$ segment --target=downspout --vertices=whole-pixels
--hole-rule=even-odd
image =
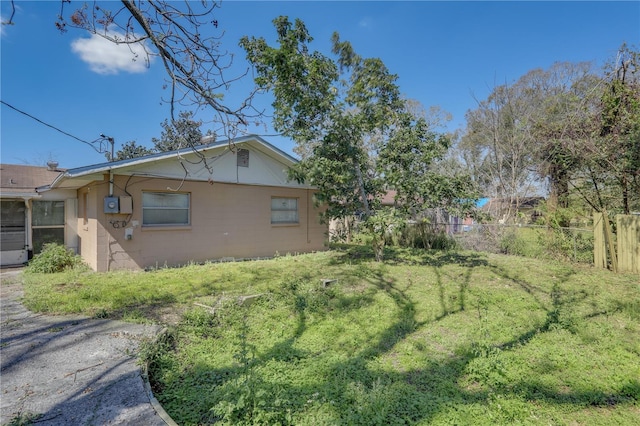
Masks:
[[[31,204],[32,198],[23,197],[25,204],[26,213],[25,216],[25,243],[27,251],[27,258],[31,259],[33,255],[33,247],[31,227],[32,219],[32,206]]]
[[[107,231],[107,246],[108,250],[107,257],[107,272],[111,271],[112,256],[111,239],[111,234]],[[113,172],[110,167],[109,174],[109,197],[113,197],[114,177]]]
[[[311,242],[309,237],[310,233],[310,227],[309,223],[310,213],[310,199],[309,194],[310,190],[308,188],[306,192],[307,197],[306,216],[306,228],[307,244],[310,244]]]

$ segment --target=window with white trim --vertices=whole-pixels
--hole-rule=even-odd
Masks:
[[[32,228],[32,236],[33,250],[35,254],[40,253],[45,244],[50,243],[64,244],[65,230],[65,201],[52,201],[34,200],[32,204],[32,218],[31,222]]]
[[[273,197],[271,200],[271,224],[299,224],[298,205],[298,199],[296,198]]]
[[[142,226],[167,226],[190,225],[190,193],[142,192],[142,210],[143,214],[142,221]]]

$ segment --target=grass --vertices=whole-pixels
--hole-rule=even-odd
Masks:
[[[593,264],[593,232],[589,230],[570,228],[551,228],[540,226],[490,225],[476,225],[468,232],[454,235],[460,247],[474,250],[508,254],[539,259],[547,259],[566,260],[574,263]]]
[[[26,274],[25,299],[30,308],[51,312],[79,312],[139,320],[156,320],[169,309],[182,311],[181,319],[154,345],[143,346],[142,355],[148,362],[155,395],[178,424],[293,424],[298,425],[459,424],[636,424],[640,413],[640,286],[638,275],[617,275],[583,266],[511,256],[458,252],[435,252],[395,249],[386,250],[384,263],[374,263],[370,251],[360,246],[342,246],[335,251],[255,262],[213,264],[141,273],[65,273],[50,275]],[[262,294],[240,306],[237,296]],[[325,288],[321,279],[338,279]]]

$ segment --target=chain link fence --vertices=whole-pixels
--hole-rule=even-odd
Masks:
[[[567,227],[553,227],[532,225],[484,224],[464,224],[461,220],[454,223],[422,222],[412,222],[396,228],[389,228],[385,237],[387,246],[400,246],[417,248],[446,250],[456,247],[467,250],[516,255],[544,259],[561,259],[577,263],[594,264],[594,233],[592,229]],[[348,221],[334,222],[331,227],[331,241],[336,242],[362,241],[358,220],[354,218]]]
[[[457,242],[461,248],[469,250],[509,254],[538,258],[563,259],[578,263],[593,263],[594,236],[592,229],[554,227],[526,225],[478,224],[463,226],[461,232],[449,233]]]

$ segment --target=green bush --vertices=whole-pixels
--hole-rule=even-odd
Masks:
[[[517,230],[510,230],[501,237],[500,244],[501,253],[505,254],[516,255],[524,255],[526,243],[523,239],[519,238]]]
[[[32,258],[24,272],[37,273],[52,273],[61,272],[68,269],[82,268],[86,266],[79,255],[74,254],[72,250],[68,249],[62,245],[53,243],[43,245],[43,250]]]
[[[403,247],[423,249],[445,250],[452,250],[458,248],[458,243],[453,237],[449,235],[443,230],[427,222],[420,222],[416,223],[408,223],[399,230],[399,235],[395,237],[395,240],[387,242],[391,245]]]

